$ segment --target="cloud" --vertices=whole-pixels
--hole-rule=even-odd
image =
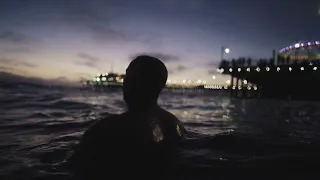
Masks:
[[[77,55],[83,59],[92,61],[97,62],[95,61],[100,61],[100,59],[91,55],[84,53],[80,53]]]
[[[0,64],[7,66],[22,66],[26,67],[31,68],[37,67],[37,65],[29,62],[16,59],[2,57],[1,59],[0,57]]]
[[[168,68],[168,73],[170,74],[174,74],[182,72],[188,70],[186,69],[190,69],[188,67],[181,65],[178,66],[174,68]]]
[[[85,66],[91,68],[98,69],[99,71],[100,65],[98,62],[101,60],[99,58],[85,53],[79,53],[78,56],[82,59],[75,62],[74,63],[74,64],[79,65]]]
[[[74,63],[77,65],[80,65],[85,66],[90,68],[99,69],[99,65],[97,63],[88,61],[80,62],[82,61],[78,61]]]
[[[130,61],[138,56],[142,55],[146,55],[155,57],[159,59],[164,62],[180,61],[179,60],[181,59],[177,56],[168,54],[160,53],[138,53],[129,57],[130,59]]]
[[[32,37],[25,34],[21,33],[11,30],[7,30],[7,31],[0,32],[0,41],[16,43],[27,43],[34,42],[38,41],[38,40]]]
[[[188,69],[186,66],[180,65],[175,68],[178,72],[186,71],[184,70]]]
[[[26,62],[19,62],[16,64],[21,65],[27,67],[33,68],[38,66],[32,63]]]

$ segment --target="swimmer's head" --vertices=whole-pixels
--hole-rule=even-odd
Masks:
[[[131,107],[135,107],[148,106],[157,102],[158,97],[161,91],[165,86],[167,80],[168,72],[163,62],[158,59],[154,57],[144,55],[137,57],[131,62],[126,70],[126,75],[124,81],[123,87],[124,101],[128,104],[129,108]]]

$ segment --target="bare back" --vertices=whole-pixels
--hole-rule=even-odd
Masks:
[[[105,168],[119,169],[128,168],[128,169],[137,168],[137,163],[146,165],[137,169],[145,169],[148,167],[152,167],[156,169],[160,169],[169,166],[174,148],[183,135],[184,129],[180,121],[172,114],[160,108],[158,108],[147,114],[139,115],[128,112],[118,115],[114,115],[101,120],[88,129],[83,136],[78,148],[75,152],[72,159],[75,163],[75,173],[83,177],[89,176],[91,179],[93,175],[88,173],[90,168],[93,172],[97,172],[99,168],[102,174]],[[85,171],[88,174],[83,174]]]

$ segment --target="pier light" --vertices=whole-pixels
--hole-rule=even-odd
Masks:
[[[257,86],[254,86],[253,89],[256,90],[258,89]]]
[[[238,72],[241,72],[241,68],[238,68]]]
[[[221,69],[220,70],[219,68],[215,70],[219,73],[221,73]]]
[[[234,86],[232,88],[234,91],[236,87]]]
[[[242,86],[238,86],[238,89],[241,90],[242,88]]]
[[[226,83],[229,84],[232,82],[229,80],[227,80]]]
[[[248,81],[246,80],[243,81],[244,84],[248,84]]]
[[[108,76],[110,74],[106,73],[105,72],[105,76]]]
[[[102,77],[102,81],[106,81],[108,79],[105,77],[106,76]]]
[[[318,45],[320,44],[320,42],[318,41],[316,41],[315,44]]]
[[[304,67],[299,68],[301,69],[302,72],[304,69]]]
[[[224,86],[224,89],[228,89],[228,86]]]
[[[315,67],[312,69],[316,71],[317,69],[317,67]]]
[[[270,71],[270,67],[266,67],[266,71]]]
[[[257,72],[260,72],[260,68],[258,66],[256,69]]]
[[[308,42],[309,47],[311,44],[311,42]]]
[[[280,67],[277,67],[277,71],[279,72],[280,71]]]
[[[231,68],[229,68],[229,72],[232,72],[234,70]]]
[[[300,46],[299,42],[298,44],[297,42],[295,45],[295,48],[299,48]]]
[[[217,76],[212,76],[212,80],[213,78],[215,81],[216,77]]]
[[[251,90],[251,86],[248,86],[247,89],[250,90]]]
[[[292,67],[289,67],[289,71],[292,71]]]
[[[300,46],[303,47],[304,45],[304,43],[301,43]]]
[[[250,72],[250,68],[247,68],[247,71]]]
[[[98,76],[96,79],[97,82],[100,82],[100,78]]]
[[[222,74],[224,71],[224,69],[222,67],[220,71]]]
[[[226,54],[230,53],[230,49],[229,48],[225,48],[225,50],[224,50]]]

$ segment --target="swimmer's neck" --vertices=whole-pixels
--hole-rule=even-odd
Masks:
[[[128,106],[128,112],[133,114],[142,114],[149,113],[156,110],[160,108],[157,102],[151,102],[153,103],[143,104],[129,105]]]

